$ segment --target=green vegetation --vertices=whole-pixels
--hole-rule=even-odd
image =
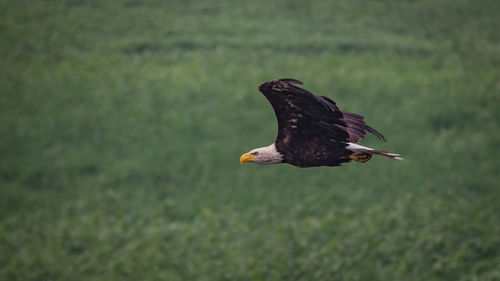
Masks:
[[[0,1],[0,280],[473,280],[500,280],[500,127],[500,1],[446,0],[392,1],[343,0],[333,1],[143,1],[133,0],[95,1],[89,0]],[[372,137],[360,143],[402,154],[405,163],[377,157],[366,163],[350,163],[341,167],[300,169],[289,165],[259,166],[238,164],[239,156],[252,148],[272,144],[277,130],[273,111],[256,87],[260,82],[283,77],[299,78],[311,92],[331,97],[344,110],[364,114],[368,123],[388,137],[385,144]]]

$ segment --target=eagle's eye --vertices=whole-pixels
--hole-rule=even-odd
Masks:
[[[258,152],[254,152],[250,154],[253,154],[251,155],[258,156],[259,153]]]

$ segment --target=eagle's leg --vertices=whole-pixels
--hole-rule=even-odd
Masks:
[[[358,152],[353,154],[352,154],[348,156],[350,159],[355,161],[363,163],[369,161],[371,159],[372,155],[368,153]]]

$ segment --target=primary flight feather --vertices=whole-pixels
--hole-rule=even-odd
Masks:
[[[386,151],[374,149],[356,144],[360,138],[364,138],[368,131],[384,141],[383,135],[365,123],[362,115],[341,111],[331,99],[323,96],[317,96],[296,85],[304,84],[296,79],[279,79],[266,82],[260,85],[259,89],[272,105],[278,121],[278,134],[274,143],[269,146],[254,149],[240,157],[240,163],[251,162],[261,164],[268,164],[287,163],[300,167],[331,166],[337,166],[342,163],[352,161],[365,162],[371,159],[372,154],[382,155],[397,160],[403,160],[398,154],[390,153]]]

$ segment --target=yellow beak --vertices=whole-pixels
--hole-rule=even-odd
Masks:
[[[240,158],[240,163],[242,164],[246,162],[249,162],[256,159],[256,157],[249,154],[250,153],[247,153],[243,154]]]

